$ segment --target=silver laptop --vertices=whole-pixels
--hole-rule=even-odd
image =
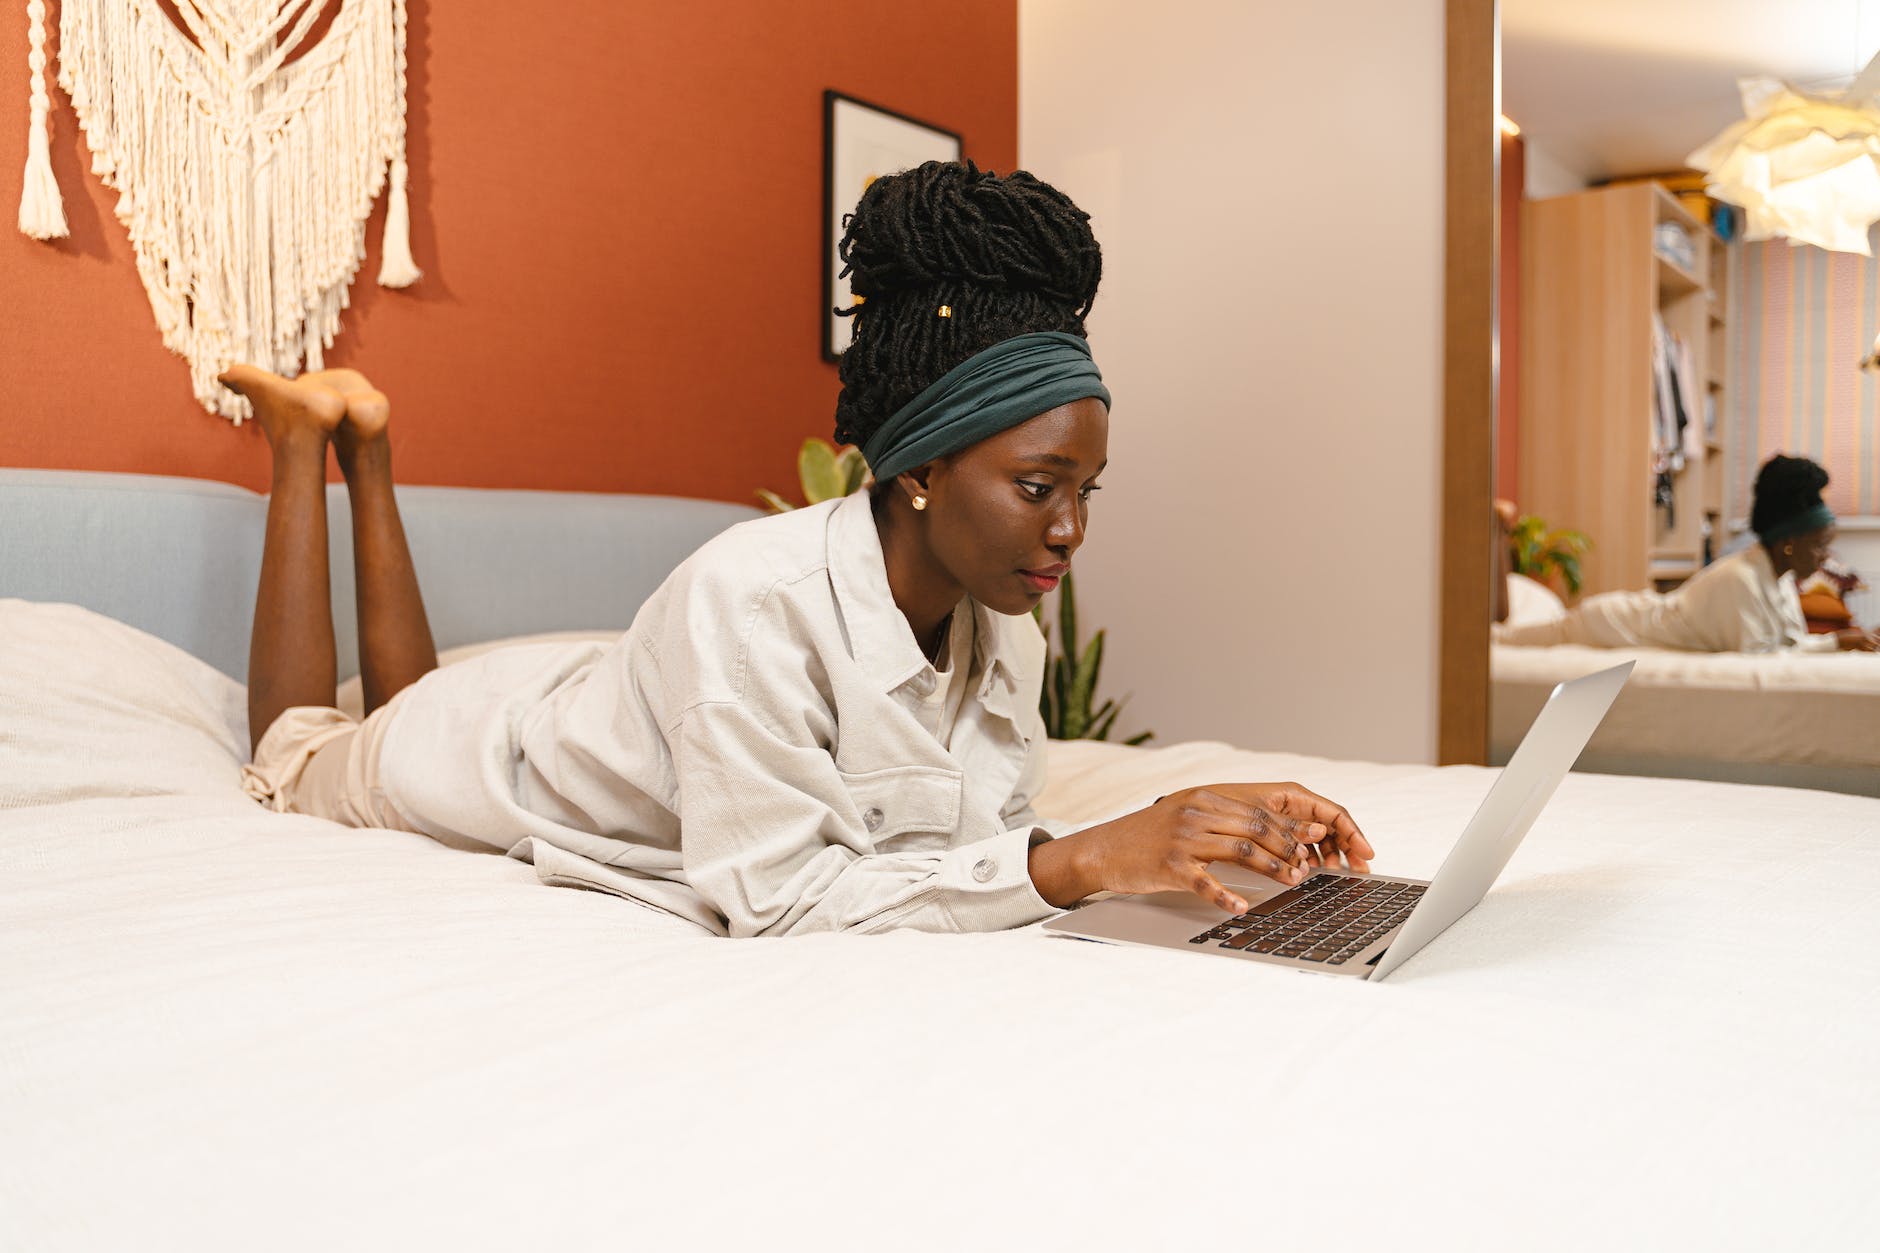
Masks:
[[[1216,876],[1250,904],[1247,912],[1230,917],[1187,892],[1166,892],[1102,899],[1046,923],[1044,929],[1084,939],[1144,945],[1369,979],[1383,979],[1475,906],[1485,895],[1606,714],[1635,664],[1627,663],[1558,685],[1515,753],[1431,881],[1321,869],[1290,889],[1236,866],[1214,865]]]

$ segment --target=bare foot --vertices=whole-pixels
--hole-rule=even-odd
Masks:
[[[218,376],[219,381],[251,402],[256,417],[271,445],[277,449],[298,436],[313,436],[322,443],[331,438],[346,413],[346,401],[334,388],[304,379],[290,380],[252,365],[236,364]]]
[[[346,367],[305,372],[299,376],[304,381],[322,384],[342,394],[357,391],[370,390],[372,386],[369,380],[360,372]]]
[[[303,380],[324,385],[338,392],[346,402],[346,413],[334,436],[335,447],[343,465],[358,454],[363,447],[385,438],[390,415],[389,401],[383,392],[376,389],[362,373],[349,369],[330,369],[302,375]]]
[[[373,389],[345,393],[346,415],[340,426],[337,438],[354,447],[383,439],[386,435],[390,416],[389,401],[385,394]]]

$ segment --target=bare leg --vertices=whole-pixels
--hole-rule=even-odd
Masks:
[[[282,711],[300,705],[331,706],[336,696],[336,659],[330,600],[325,484],[327,446],[344,413],[344,400],[329,388],[280,378],[252,366],[236,365],[220,377],[225,384],[248,398],[272,449],[273,465],[262,561],[252,629],[248,692],[251,750]]]
[[[435,648],[394,495],[388,429],[390,412],[387,398],[357,372],[337,370],[307,376],[341,391],[347,409],[332,442],[348,488],[352,516],[359,647],[364,706],[368,713],[438,665]]]

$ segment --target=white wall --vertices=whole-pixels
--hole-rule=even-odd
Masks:
[[[1062,188],[1093,215],[1106,269],[1091,326],[1092,348],[1115,396],[1108,471],[1077,566],[1082,623],[1109,628],[1103,689],[1135,695],[1117,731],[1154,728],[1160,742],[1213,737],[1252,747],[1378,760],[1434,760],[1437,692],[1443,181],[1443,4],[1438,0],[1355,0],[1335,6],[1206,0],[1170,7],[1123,0],[1020,0],[1020,159],[1025,168]]]
[[[1530,134],[1524,134],[1523,158],[1524,172],[1524,196],[1528,199],[1543,199],[1570,194],[1586,189],[1592,182],[1584,166],[1571,162],[1548,146],[1533,139]]]

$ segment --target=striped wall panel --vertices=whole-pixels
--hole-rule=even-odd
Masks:
[[[1755,470],[1776,452],[1812,457],[1830,471],[1826,502],[1841,516],[1880,516],[1880,376],[1857,369],[1880,327],[1880,262],[1854,255],[1772,241],[1733,246],[1730,251],[1730,304],[1726,327],[1726,389],[1731,437],[1726,451],[1729,488],[1727,518],[1746,519]]]

